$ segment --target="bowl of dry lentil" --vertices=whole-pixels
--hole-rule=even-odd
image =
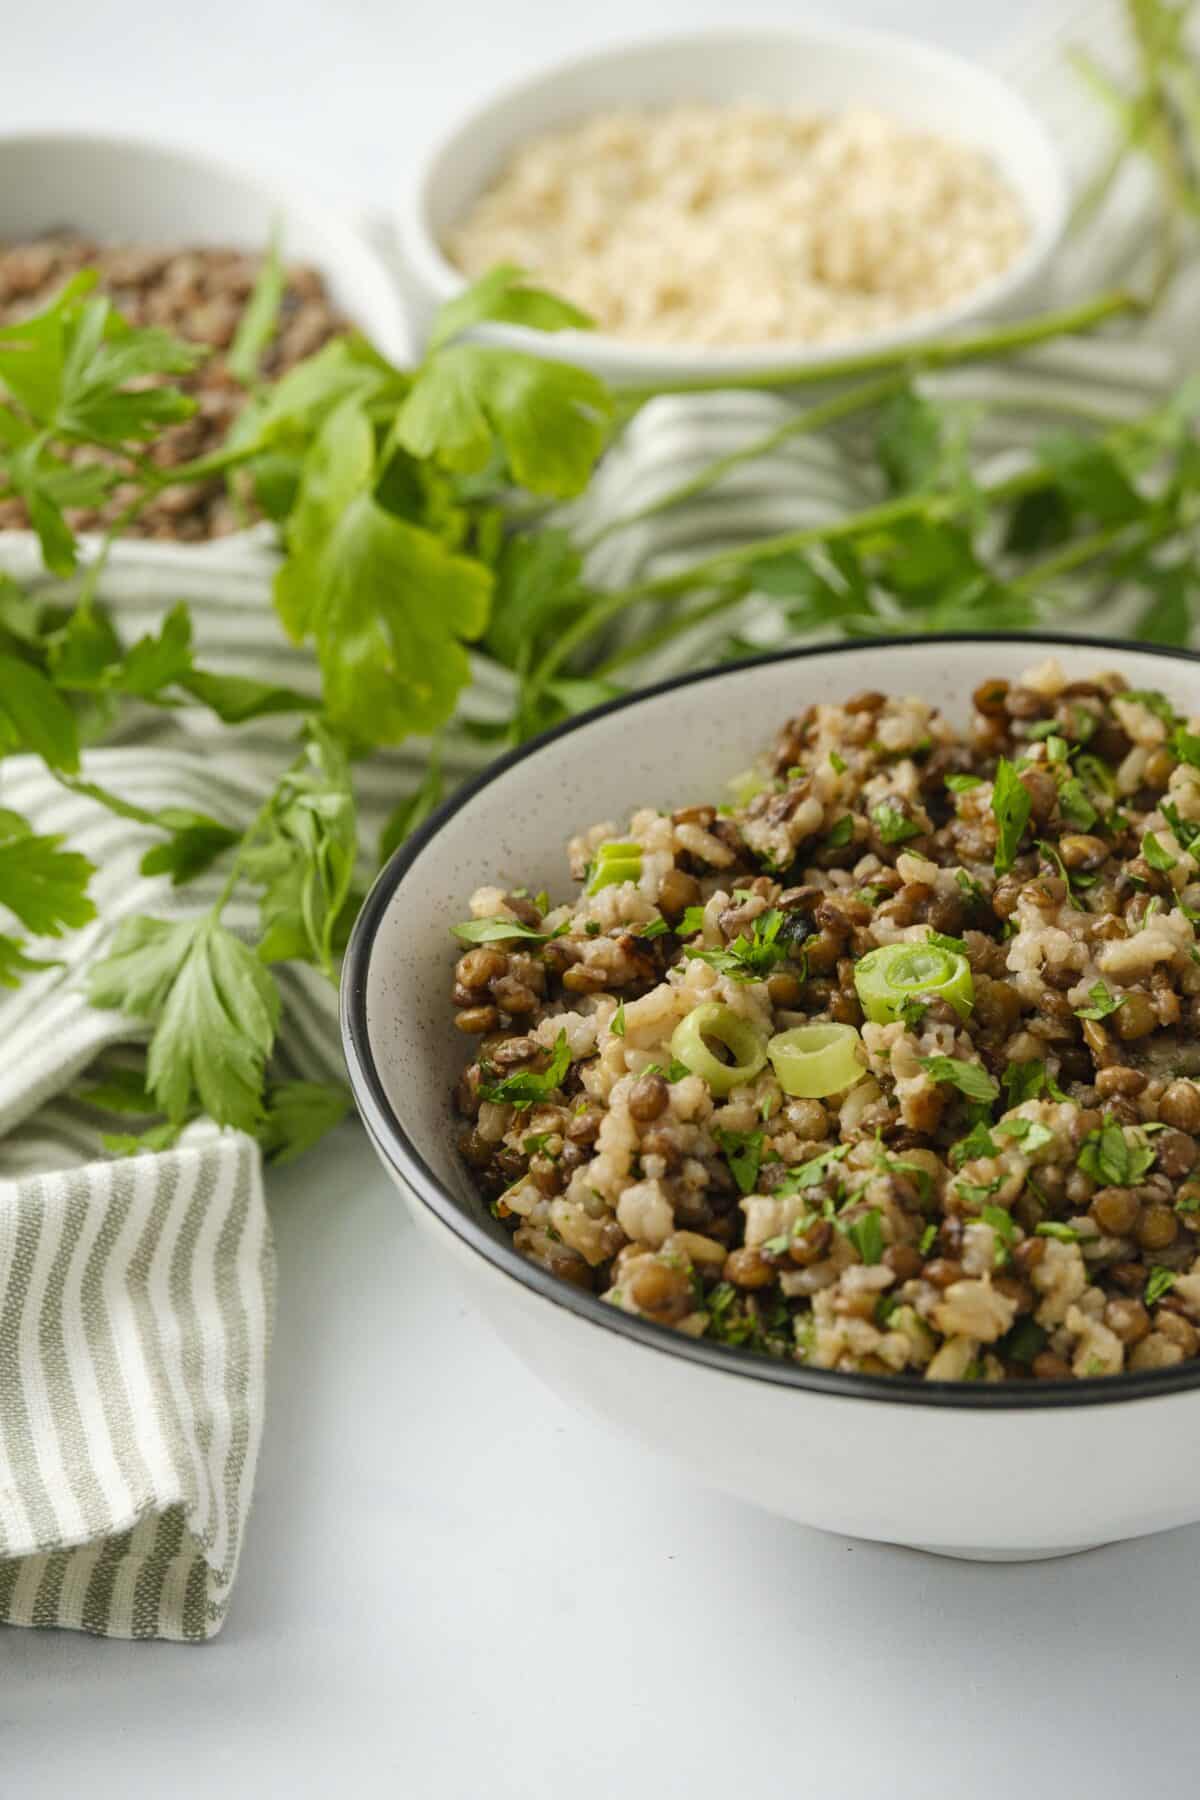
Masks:
[[[194,416],[162,434],[152,452],[165,467],[218,449],[247,394],[225,361],[263,258],[276,235],[286,274],[277,327],[263,359],[263,375],[276,378],[349,325],[359,326],[387,354],[402,355],[407,347],[407,326],[397,285],[367,236],[299,187],[196,151],[159,142],[99,133],[35,132],[0,134],[0,324],[12,324],[43,307],[80,268],[96,269],[101,288],[133,324],[162,326],[212,352],[184,384],[198,401]],[[167,490],[128,527],[126,533],[179,544],[198,543],[236,531],[246,522],[246,507],[235,507],[222,478]],[[77,530],[101,529],[121,513],[128,497],[118,488],[105,513],[71,515]],[[0,531],[22,529],[28,524],[22,501],[0,500]]]
[[[418,1223],[515,1351],[568,1398],[731,1492],[814,1526],[961,1555],[1015,1559],[1062,1553],[1200,1518],[1200,847],[1200,658],[1097,640],[977,636],[819,647],[676,681],[596,710],[503,759],[452,799],[388,864],[362,911],[345,963],[342,1022],[352,1086],[371,1137]]]
[[[921,339],[1030,302],[1066,224],[1067,198],[1063,166],[1045,131],[1017,93],[976,65],[905,37],[808,29],[706,31],[592,53],[512,86],[463,119],[414,171],[399,212],[399,234],[418,320],[496,262],[514,263],[583,308],[597,328],[556,339],[559,352],[617,382],[749,377],[758,372]],[[488,338],[547,353],[545,344],[518,326],[491,326]]]

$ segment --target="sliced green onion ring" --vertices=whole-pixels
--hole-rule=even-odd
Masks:
[[[642,874],[642,854],[640,845],[634,842],[608,842],[600,845],[595,855],[585,892],[591,896],[606,886],[639,881]]]
[[[745,1018],[723,1003],[707,1002],[698,1006],[679,1023],[671,1039],[671,1053],[692,1072],[705,1080],[713,1093],[722,1096],[753,1079],[764,1068],[767,1058],[767,1048],[761,1033]],[[723,1063],[705,1040],[712,1040],[726,1049],[732,1060]]]
[[[858,1031],[848,1024],[814,1023],[779,1033],[768,1041],[767,1052],[784,1093],[794,1097],[823,1098],[845,1091],[866,1074],[866,1054]]]
[[[854,980],[858,996],[869,1021],[885,1024],[901,1016],[901,1009],[906,1001],[927,996],[946,1000],[963,1019],[969,1015],[974,1002],[974,985],[969,963],[964,955],[922,942],[903,942],[886,945],[868,953],[856,964]]]

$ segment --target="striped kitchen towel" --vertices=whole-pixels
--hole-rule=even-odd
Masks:
[[[202,1641],[220,1628],[234,1579],[262,1429],[273,1263],[256,1146],[246,1137],[199,1126],[173,1151],[6,1183],[0,1197],[0,1617],[17,1624],[67,1626],[116,1637]]]
[[[205,908],[214,890],[204,879],[179,890],[138,873],[149,834],[59,786],[33,758],[0,763],[0,803],[20,810],[40,831],[61,832],[95,863],[96,921],[42,953],[63,959],[0,1000],[0,1621],[69,1626],[112,1636],[203,1640],[220,1628],[235,1575],[262,1428],[273,1271],[258,1148],[244,1137],[196,1124],[171,1151],[112,1163],[100,1151],[107,1120],[79,1093],[80,1080],[143,1035],[138,1023],[88,1005],[83,974],[131,911],[176,917]],[[716,458],[730,456],[792,416],[783,396],[728,393],[661,399],[644,409],[565,520],[588,553],[588,577],[603,587],[654,575],[748,537],[835,517],[879,497],[853,435],[787,439],[765,457],[733,464],[715,487],[657,517],[630,519]],[[275,559],[269,532],[251,531],[209,546],[117,545],[101,577],[100,596],[125,641],[157,628],[167,605],[187,601],[203,666],[318,692],[312,657],[285,640],[270,601]],[[1182,293],[1179,306],[1134,336],[1052,346],[1003,371],[963,370],[936,377],[938,388],[970,402],[1004,397],[1004,415],[978,445],[982,478],[1009,472],[1031,432],[1079,417],[1119,420],[1151,403],[1175,378],[1196,296]],[[294,750],[292,724],[278,718],[219,733],[202,711],[144,712],[86,759],[85,774],[146,807],[192,806],[243,829]],[[1036,38],[1004,63],[1049,120],[1081,181],[1105,151],[1104,128],[1062,62],[1063,37],[1076,37],[1120,67],[1122,51],[1117,0],[1064,0],[1043,10]],[[341,1069],[335,991],[315,971],[287,969],[280,1040],[281,1072],[328,1082]],[[1133,168],[1098,226],[1062,260],[1059,298],[1092,288],[1126,265],[1152,200]],[[751,594],[740,608],[622,670],[629,683],[643,683],[704,661],[730,633],[766,648],[782,640],[778,608]],[[473,684],[439,748],[448,785],[481,767],[491,752],[477,728],[511,712],[513,676],[482,656],[473,659]],[[422,781],[430,745],[417,740],[356,766],[365,868],[389,810]],[[1063,592],[1064,627],[1122,629],[1130,619],[1124,596]],[[0,534],[0,568],[56,599],[62,586],[40,573],[35,545],[20,533]],[[233,906],[225,917],[233,929],[253,922]]]

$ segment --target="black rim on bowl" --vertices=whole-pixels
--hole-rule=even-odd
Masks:
[[[1200,667],[1200,653],[1099,636],[1062,636],[1049,633],[962,632],[874,638],[811,646],[758,657],[669,679],[590,709],[505,754],[457,790],[394,854],[377,878],[358,917],[345,956],[341,988],[342,1035],[353,1095],[378,1154],[443,1225],[498,1272],[590,1325],[638,1342],[648,1349],[735,1376],[845,1398],[968,1409],[1011,1409],[1120,1404],[1200,1387],[1200,1358],[1165,1369],[1084,1380],[1013,1379],[1000,1383],[937,1381],[901,1374],[882,1376],[813,1368],[697,1338],[619,1310],[549,1274],[490,1231],[482,1219],[462,1207],[427,1164],[390,1104],[371,1047],[367,1023],[367,969],[381,923],[400,885],[439,831],[465,804],[542,747],[583,728],[594,719],[646,703],[661,694],[754,667],[882,648],[943,643],[1091,649],[1108,654],[1138,653]]]

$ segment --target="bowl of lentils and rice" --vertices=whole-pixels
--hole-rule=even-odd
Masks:
[[[368,1127],[424,1230],[453,1255],[474,1297],[527,1362],[572,1398],[732,1491],[816,1525],[971,1555],[1051,1554],[1200,1517],[1200,947],[1200,686],[1193,657],[1101,643],[979,637],[821,648],[691,678],[601,709],[504,760],[456,799],[389,863],[363,913],[347,958],[343,1011],[352,1078]]]

